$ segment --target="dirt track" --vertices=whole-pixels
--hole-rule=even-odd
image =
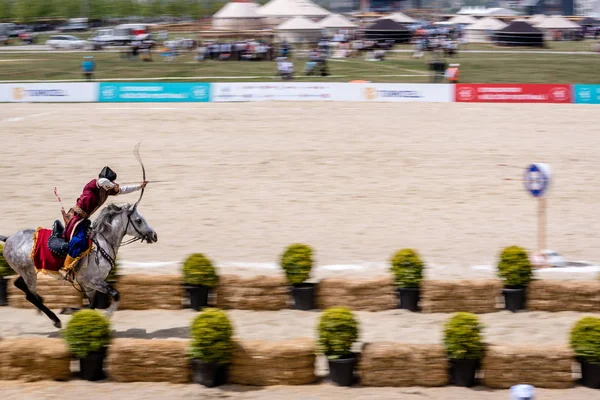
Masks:
[[[600,261],[597,233],[600,227],[600,185],[594,184],[600,171],[598,143],[592,128],[597,123],[598,107],[581,105],[548,105],[385,103],[271,103],[213,104],[202,105],[98,104],[56,105],[22,104],[0,105],[2,214],[1,234],[10,234],[19,229],[50,225],[61,214],[52,189],[57,186],[67,206],[72,205],[83,187],[107,163],[117,171],[121,182],[139,181],[142,173],[132,153],[135,142],[143,140],[142,155],[150,179],[168,181],[149,185],[140,209],[160,237],[156,245],[135,245],[122,249],[121,259],[134,262],[179,261],[192,252],[203,252],[230,272],[234,263],[275,263],[284,246],[300,240],[315,246],[318,265],[363,265],[362,274],[380,273],[393,251],[403,247],[418,248],[430,267],[429,276],[437,278],[493,277],[494,271],[473,270],[472,266],[493,264],[502,246],[517,244],[536,249],[536,202],[525,193],[520,182],[502,180],[521,177],[522,169],[497,167],[498,162],[524,167],[531,162],[548,162],[555,170],[555,181],[549,200],[549,246],[573,260]],[[555,276],[569,279],[579,274],[563,273]],[[347,270],[329,273],[346,276],[354,272]],[[116,200],[134,202],[136,194]]]

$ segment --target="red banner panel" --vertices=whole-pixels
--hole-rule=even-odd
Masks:
[[[455,87],[455,102],[493,102],[516,103],[572,103],[571,85],[565,84],[457,84]]]

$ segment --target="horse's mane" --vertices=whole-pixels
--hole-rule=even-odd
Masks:
[[[104,208],[96,219],[93,223],[92,228],[94,232],[99,233],[104,233],[108,230],[112,228],[111,224],[115,216],[119,215],[125,210],[131,207],[131,204],[118,205],[114,204],[110,204]]]

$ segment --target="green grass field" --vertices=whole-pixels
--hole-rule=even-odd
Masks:
[[[270,62],[194,61],[194,53],[185,53],[168,62],[156,52],[152,62],[131,61],[123,58],[119,53],[91,52],[73,53],[25,53],[13,54],[9,52],[0,53],[0,81],[55,80],[81,80],[80,65],[83,55],[94,55],[97,65],[95,78],[103,80],[120,79],[157,79],[166,77],[177,78],[182,81],[188,80],[221,81],[263,81],[276,79],[276,63]],[[511,54],[499,53],[460,53],[457,57],[446,59],[450,62],[460,63],[461,82],[509,83],[514,82],[543,83],[600,83],[600,54],[533,54],[527,53]],[[375,82],[403,82],[422,83],[430,81],[427,62],[431,60],[430,56],[420,59],[412,59],[410,53],[388,53],[387,61],[380,62],[367,62],[364,57],[339,60],[331,60],[329,64],[331,76],[327,77],[314,76],[306,77],[303,72],[306,58],[295,58],[296,80],[311,81],[330,81],[345,82],[355,79],[363,79]],[[489,50],[492,46],[470,44],[465,47],[469,50]],[[497,50],[517,50],[513,49],[492,47]],[[585,42],[590,50],[591,42]],[[557,42],[571,44],[580,42]],[[409,49],[398,45],[398,49]]]

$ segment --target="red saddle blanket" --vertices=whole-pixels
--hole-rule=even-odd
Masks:
[[[48,247],[49,240],[52,234],[52,230],[50,229],[38,228],[34,234],[33,238],[34,242],[31,257],[34,263],[36,270],[46,273],[58,273],[58,270],[64,266],[65,258],[56,256]],[[78,257],[77,260],[88,253],[87,251]],[[88,245],[88,251],[91,247],[91,239]]]

